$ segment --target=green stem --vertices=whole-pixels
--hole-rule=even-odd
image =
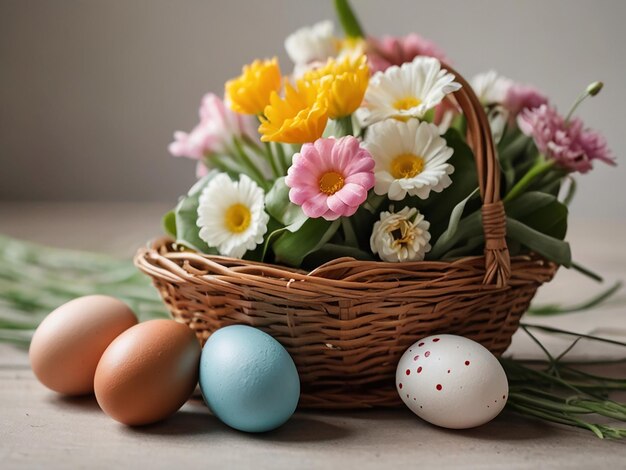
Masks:
[[[245,151],[238,139],[233,139],[233,143],[235,152],[234,153],[238,156],[241,161],[242,165],[250,172],[249,176],[259,184],[260,186],[266,190],[269,189],[269,184],[265,177],[255,164],[252,161]]]
[[[348,116],[342,117],[334,121],[335,129],[335,136],[338,137],[353,135],[354,131],[353,132],[352,117],[353,116],[349,115]]]
[[[504,198],[504,202],[510,201],[521,195],[536,178],[544,174],[554,166],[555,162],[554,160],[546,160],[541,157],[520,180],[515,185]]]
[[[347,36],[351,38],[364,38],[365,36],[364,32],[357,19],[348,1],[349,0],[335,0],[335,7],[338,18]]]
[[[572,268],[582,274],[598,282],[603,282],[603,278],[599,275],[579,264],[573,261],[572,260],[571,267]]]
[[[572,106],[565,118],[565,124],[569,124],[571,118],[578,107],[585,99],[592,96],[596,96],[601,90],[603,86],[602,82],[594,82],[588,86],[584,92],[580,95],[578,97]]]
[[[376,195],[374,191],[371,191],[367,199],[363,204],[363,207],[368,211],[373,214],[375,214],[387,197],[383,196]]]
[[[344,234],[345,240],[346,245],[349,246],[358,248],[358,241],[351,219],[348,217],[341,217],[341,223]]]
[[[291,165],[291,163],[287,158],[285,151],[284,145],[280,143],[276,143],[276,152],[278,159],[281,163],[282,168],[284,169],[283,174],[286,174],[286,172]]]
[[[275,177],[278,178],[282,175],[280,170],[278,166],[277,165],[274,154],[272,148],[272,143],[270,142],[266,142],[265,145],[267,156],[268,159],[272,169],[272,171]]]

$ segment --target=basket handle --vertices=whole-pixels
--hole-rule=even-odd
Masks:
[[[456,77],[456,81],[462,86],[454,95],[467,121],[467,141],[474,154],[482,203],[482,216],[485,244],[484,250],[485,260],[485,273],[483,284],[495,285],[499,287],[505,287],[511,275],[510,257],[506,241],[506,218],[503,204],[500,198],[500,168],[490,127],[486,114],[482,105],[471,87],[463,77],[451,67],[443,63],[441,67],[446,69]]]

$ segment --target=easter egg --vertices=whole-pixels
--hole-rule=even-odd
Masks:
[[[97,365],[104,351],[117,336],[137,323],[137,317],[126,304],[116,298],[100,295],[92,295],[75,299],[60,306],[46,317],[41,323],[34,334],[29,349],[29,358],[33,372],[41,383],[52,390],[67,395],[81,395],[93,392],[94,377]]]
[[[255,328],[241,325],[233,325],[218,330],[210,336],[203,349],[201,358],[199,383],[205,401],[213,414],[226,424],[238,430],[249,432],[264,432],[277,428],[287,421],[295,411],[300,396],[300,381],[294,362],[283,346],[271,336]]]
[[[105,351],[97,367],[94,382],[96,399],[102,410],[114,419],[128,425],[144,425],[164,419],[178,410],[192,394],[196,386],[201,347],[193,331],[185,325],[171,320],[159,319],[141,323],[129,329],[116,338]]]
[[[443,334],[428,337],[418,341],[405,352],[399,361],[396,372],[396,388],[402,400],[408,408],[421,418],[438,426],[455,429],[463,429],[479,426],[488,422],[497,416],[506,404],[508,393],[508,383],[506,375],[499,361],[484,347],[476,342],[461,336]]]

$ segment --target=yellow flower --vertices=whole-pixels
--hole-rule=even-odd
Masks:
[[[299,80],[295,88],[287,82],[285,86],[285,97],[281,98],[275,91],[270,98],[270,104],[264,109],[264,116],[260,116],[261,123],[259,130],[263,142],[303,143],[312,142],[321,137],[326,126],[328,118],[327,99],[328,80],[320,80],[313,82]]]
[[[366,57],[362,55],[355,58],[347,57],[340,61],[330,58],[326,65],[318,69],[312,70],[304,75],[303,80],[313,82],[318,81],[324,77],[331,77],[332,81],[329,86],[328,101],[328,113],[330,118],[336,119],[348,116],[354,112],[361,104],[368,85],[370,75]]]
[[[232,110],[244,114],[261,114],[270,101],[271,94],[280,90],[282,80],[278,60],[275,56],[273,59],[264,61],[256,60],[251,64],[243,67],[242,74],[238,77],[227,82],[225,86],[225,93],[227,102]]]

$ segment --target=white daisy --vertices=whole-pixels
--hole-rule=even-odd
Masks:
[[[333,33],[333,23],[329,20],[325,20],[317,23],[310,27],[304,27],[297,30],[286,38],[284,45],[288,55],[297,67],[315,62],[325,62],[330,57],[334,56],[337,52],[337,41]]]
[[[473,77],[470,83],[471,83],[472,88],[483,105],[487,105],[500,104],[504,103],[507,94],[513,83],[510,79],[499,75],[496,71],[490,69],[490,71],[479,74]]]
[[[264,210],[264,191],[246,175],[241,175],[238,182],[233,182],[227,174],[221,172],[211,180],[201,194],[199,200],[197,224],[200,228],[199,235],[210,247],[215,247],[221,255],[237,258],[241,258],[249,250],[253,249],[262,242],[267,229],[269,217]]]
[[[391,117],[401,118],[416,117],[421,118],[428,111],[440,103],[446,94],[456,91],[461,88],[460,84],[454,81],[455,77],[442,68],[437,58],[418,56],[412,62],[390,67],[383,71],[376,72],[370,80],[364,99],[364,106],[357,111],[357,115],[362,125],[366,126]]]
[[[370,153],[375,161],[375,183],[374,190],[377,195],[387,195],[390,200],[403,200],[407,194],[425,199],[429,196],[430,191],[440,192],[452,183],[449,175],[453,173],[454,167],[446,161],[453,155],[453,149],[447,146],[445,140],[440,135],[436,125],[412,119],[406,122],[389,119],[370,126],[367,132],[364,146]]]
[[[431,248],[429,241],[431,237],[428,231],[430,224],[416,208],[405,207],[399,212],[382,212],[379,220],[374,225],[370,241],[370,246],[373,253],[378,255],[383,261],[394,262],[419,261],[423,260],[426,254]]]
[[[471,86],[482,104],[488,107],[487,114],[490,126],[495,142],[499,142],[505,130],[509,117],[509,112],[504,105],[509,91],[514,83],[511,79],[499,75],[495,70],[491,70],[477,75],[471,80]]]

